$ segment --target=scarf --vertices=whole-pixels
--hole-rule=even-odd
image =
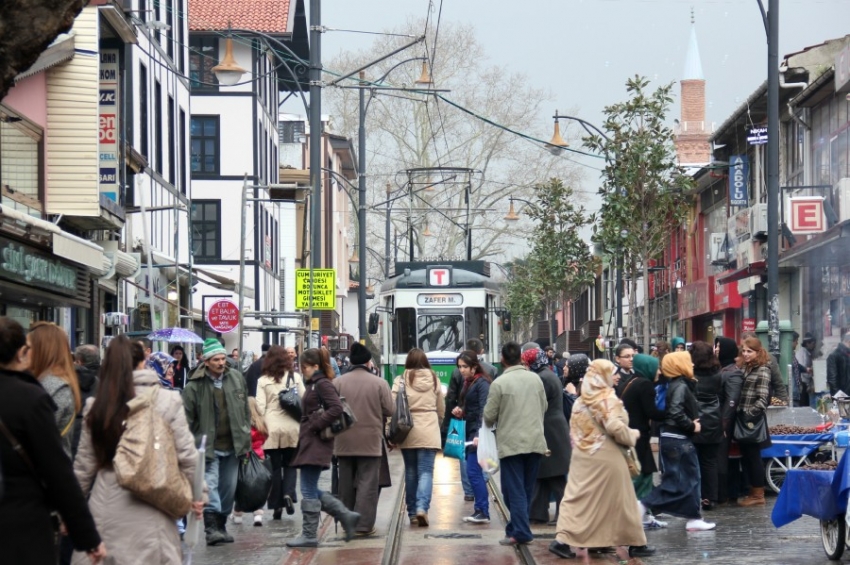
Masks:
[[[168,368],[175,359],[170,355],[162,351],[158,351],[151,354],[151,355],[146,362],[146,367],[154,371],[158,376],[161,385],[166,388],[171,389],[173,388],[172,383],[167,380],[165,376]]]
[[[613,378],[615,367],[612,362],[602,359],[597,359],[591,363],[584,377],[581,389],[581,394],[574,404],[572,417],[570,421],[571,440],[574,446],[581,450],[592,454],[599,450],[604,443],[607,434],[604,430],[605,424],[614,411],[623,404],[617,397],[613,388]]]
[[[567,367],[568,371],[567,380],[570,382],[577,383],[584,378],[590,362],[586,354],[572,354],[567,361]]]
[[[486,378],[483,373],[477,373],[470,377],[465,377],[461,392],[459,398],[459,406],[463,409],[465,406],[465,401],[466,395],[469,389],[474,385],[475,381],[480,378],[485,377],[489,382],[489,374]]]
[[[635,375],[642,377],[654,383],[659,367],[659,362],[657,358],[644,354],[636,354],[633,360],[633,367]]]
[[[538,348],[525,350],[522,354],[522,361],[532,372],[538,372],[549,366],[549,358],[543,350]]]
[[[689,379],[694,379],[693,364],[689,351],[680,351],[678,352],[672,352],[664,356],[662,363],[662,374],[667,378],[685,377]]]

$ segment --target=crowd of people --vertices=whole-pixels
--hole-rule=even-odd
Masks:
[[[101,364],[97,347],[84,344],[71,353],[64,329],[42,321],[26,331],[14,320],[0,317],[0,545],[13,563],[100,563],[108,554],[115,563],[179,563],[184,518],[134,494],[116,467],[129,417],[146,401],[164,428],[174,460],[173,482],[192,484],[202,438],[206,438],[203,496],[194,495],[183,510],[203,521],[207,546],[233,542],[227,523],[243,523],[243,509],[252,512],[255,527],[268,520],[262,508],[238,508],[235,499],[239,464],[250,452],[268,461],[271,480],[265,505],[275,521],[294,514],[300,503],[301,534],[285,543],[292,548],[316,548],[321,510],[334,517],[343,527],[346,539],[374,535],[380,489],[390,485],[388,451],[400,449],[404,465],[405,501],[410,527],[429,527],[435,458],[445,445],[449,421],[455,419],[465,423],[464,448],[458,459],[465,500],[473,504],[464,522],[481,525],[490,523],[487,476],[476,455],[483,426],[494,429],[502,494],[510,515],[501,545],[527,544],[533,540],[532,526],[547,524],[558,529],[549,551],[563,558],[586,557],[589,548],[614,547],[620,563],[656,553],[647,543],[647,531],[667,527],[658,514],[684,518],[688,532],[715,529],[704,516],[719,505],[764,506],[764,469],[760,451],[770,444],[765,415],[772,395],[789,401],[775,363],[756,336],[745,334],[740,342],[719,336],[713,344],[678,339],[656,345],[650,356],[626,339],[613,351],[613,362],[580,354],[560,355],[535,343],[503,345],[498,370],[483,359],[483,343],[473,338],[458,356],[445,393],[423,350],[410,350],[403,370],[391,385],[377,374],[369,349],[356,342],[343,362],[334,364],[327,348],[307,349],[298,356],[292,347],[263,346],[262,357],[238,364],[238,351],[227,352],[217,339],[207,339],[193,368],[183,347],[153,352],[151,342],[118,336],[110,341]],[[794,402],[809,402],[812,346],[808,334],[794,363]],[[387,432],[402,395],[413,425],[395,444]],[[320,491],[319,480],[335,456],[338,462],[338,494]],[[847,369],[844,357],[833,360],[836,374]],[[658,437],[658,465],[652,450],[652,436]],[[829,382],[839,390],[844,383],[838,376]]]

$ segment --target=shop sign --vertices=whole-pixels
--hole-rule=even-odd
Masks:
[[[117,202],[119,181],[117,173],[118,167],[119,148],[117,143],[120,130],[119,117],[119,49],[99,49],[99,101],[98,105],[99,115],[98,125],[99,135],[99,193],[116,202]]]
[[[789,220],[791,233],[804,235],[821,233],[825,230],[824,211],[824,201],[823,197],[791,197],[789,200]]]
[[[748,157],[745,155],[735,155],[730,158],[728,179],[729,183],[729,206],[747,206],[749,202],[748,195],[749,165]]]
[[[685,320],[711,312],[711,292],[709,279],[706,278],[696,282],[686,285],[679,290],[678,305],[679,320]]]
[[[758,127],[754,127],[748,128],[747,141],[750,145],[762,145],[768,143],[768,128],[765,126],[760,126]]]
[[[716,276],[709,277],[713,285],[713,311],[717,312],[721,310],[739,308],[741,305],[741,298],[736,285],[730,284],[721,284],[717,282],[722,276],[734,272],[731,270]]]
[[[742,332],[754,332],[756,329],[756,318],[744,318],[742,321]]]
[[[749,239],[751,234],[749,217],[750,217],[751,208],[746,208],[731,216],[728,221],[728,231],[730,238],[730,242],[734,243],[738,243]]]
[[[59,261],[23,245],[7,240],[0,240],[0,276],[9,280],[45,289],[54,292],[69,295],[75,295],[77,290],[77,270]]]
[[[234,302],[224,299],[219,300],[212,304],[207,315],[207,324],[215,331],[221,333],[228,333],[234,331],[239,325],[240,318],[238,306]]]
[[[837,54],[834,62],[835,92],[838,93],[843,93],[850,90],[850,44]]]

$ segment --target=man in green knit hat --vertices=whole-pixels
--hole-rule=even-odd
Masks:
[[[209,338],[203,344],[203,365],[189,379],[184,390],[183,398],[187,421],[197,443],[206,434],[206,464],[205,481],[209,490],[209,501],[204,510],[204,520],[207,546],[233,542],[233,537],[226,532],[226,520],[233,507],[239,458],[250,451],[250,416],[247,386],[241,373],[227,367],[225,349],[217,339]]]

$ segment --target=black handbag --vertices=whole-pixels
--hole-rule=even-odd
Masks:
[[[400,445],[406,438],[411,430],[414,426],[405,387],[405,375],[402,374],[400,388],[396,398],[396,408],[391,419],[389,431],[387,438],[389,442],[396,445]]]
[[[328,426],[322,429],[319,434],[320,438],[326,440],[332,439],[337,435],[346,431],[358,421],[353,412],[343,396],[340,395],[339,399],[343,408],[342,414]],[[318,391],[316,391],[320,403],[320,407],[317,411],[320,417],[325,412],[324,404]]]
[[[278,393],[278,398],[281,409],[297,421],[300,422],[302,415],[302,408],[301,399],[298,394],[298,390],[293,381],[292,373],[288,373],[287,378],[286,388]]]
[[[743,412],[738,412],[736,416],[733,434],[734,439],[739,443],[747,444],[748,443],[760,443],[768,439],[768,433],[765,414],[763,414],[753,417],[747,415]]]

